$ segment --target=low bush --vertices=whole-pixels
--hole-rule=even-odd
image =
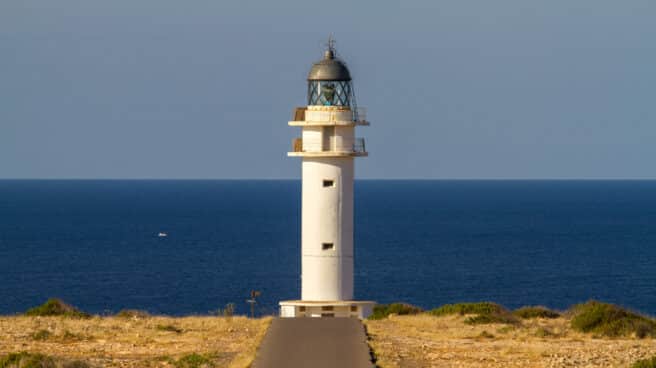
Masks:
[[[87,363],[83,361],[78,360],[74,360],[74,361],[67,362],[62,365],[62,368],[91,368],[91,366]]]
[[[492,334],[484,330],[477,336],[481,338],[492,339],[496,337]]]
[[[476,303],[467,303],[447,304],[429,311],[429,314],[436,316],[441,316],[457,314],[460,315],[475,315],[465,319],[465,324],[489,324],[493,323],[510,324],[515,324],[519,322],[510,312],[499,304],[488,302],[480,302]]]
[[[387,318],[390,314],[405,315],[413,315],[418,314],[423,312],[423,309],[419,307],[404,303],[393,303],[389,304],[378,304],[374,306],[372,314],[369,317],[370,320],[375,320]]]
[[[42,354],[36,353],[21,352],[17,353],[12,353],[0,358],[0,368],[81,368],[90,368],[90,365],[85,362],[77,360],[73,361],[66,361],[58,359]]]
[[[496,303],[486,302],[479,302],[477,303],[467,303],[447,304],[434,309],[428,312],[432,315],[439,316],[457,314],[461,315],[472,314],[479,314],[477,315],[489,314],[507,311],[506,309]]]
[[[134,309],[123,309],[116,314],[116,317],[125,318],[137,319],[140,318],[147,318],[151,316],[147,311],[140,310]]]
[[[69,330],[65,330],[63,334],[61,336],[61,340],[68,342],[83,341],[88,339],[85,335],[71,332]]]
[[[183,330],[173,325],[164,325],[158,324],[156,327],[157,330],[170,332],[181,333],[183,332]]]
[[[25,316],[61,316],[75,318],[90,318],[91,316],[87,313],[83,312],[76,308],[68,304],[59,299],[55,298],[51,298],[43,304],[39,306],[31,308],[25,312]]]
[[[596,301],[589,301],[587,303],[576,305],[571,309],[572,318],[571,323],[572,328],[578,331],[585,332],[589,332],[609,337],[614,337],[634,335],[639,338],[652,337],[656,337],[656,321],[645,316],[632,312],[613,304],[604,303]]]
[[[21,352],[19,353],[12,353],[0,359],[0,368],[49,368],[54,367],[55,362],[52,358],[42,354],[37,354],[25,352]]]
[[[506,311],[500,312],[495,312],[488,314],[481,314],[466,318],[464,322],[471,325],[482,324],[495,324],[493,323],[502,324],[515,324],[520,323],[513,315]]]
[[[554,311],[542,306],[526,306],[521,308],[518,308],[511,313],[517,317],[524,319],[541,318],[547,318],[551,319],[560,317],[560,314]]]
[[[199,354],[193,353],[184,356],[177,360],[173,365],[177,368],[210,368],[215,366],[212,361],[209,357]]]
[[[656,368],[656,356],[654,356],[654,357],[637,361],[632,365],[631,364],[631,368]]]
[[[44,329],[42,329],[36,332],[31,335],[32,339],[39,341],[43,341],[49,339],[49,338],[51,335],[51,334],[48,330]]]
[[[516,326],[507,325],[509,326],[504,326],[497,329],[497,333],[504,334],[511,332],[516,329]]]

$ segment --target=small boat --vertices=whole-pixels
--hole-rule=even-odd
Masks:
[[[168,235],[167,233],[163,232],[159,232],[158,235],[158,237],[167,237]]]

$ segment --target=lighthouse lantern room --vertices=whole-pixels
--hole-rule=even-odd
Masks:
[[[281,317],[354,317],[365,318],[372,313],[373,301],[354,301],[354,254],[353,235],[354,213],[353,205],[354,169],[354,158],[368,156],[363,138],[355,138],[355,127],[369,125],[363,110],[356,106],[351,76],[346,64],[337,57],[333,41],[329,40],[323,59],[313,64],[307,79],[307,106],[295,108],[293,120],[288,125],[301,128],[301,137],[294,139],[289,156],[302,158],[302,188],[301,275],[302,283],[301,300],[280,301]]]

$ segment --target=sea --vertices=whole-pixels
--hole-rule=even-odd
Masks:
[[[258,315],[278,313],[277,301],[300,298],[300,244],[301,182],[296,180],[0,180],[0,314],[17,314],[54,296],[91,313],[110,314],[126,308],[173,316],[215,313],[231,302],[239,315],[248,313],[251,290],[260,291],[255,310]],[[510,308],[538,304],[559,310],[592,299],[614,303],[656,316],[656,181],[560,181],[360,180],[355,182],[355,298],[386,303],[401,301],[429,309],[448,303],[471,301],[493,301]]]

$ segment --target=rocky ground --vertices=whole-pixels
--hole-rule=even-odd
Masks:
[[[518,326],[500,324],[468,325],[464,323],[465,317],[459,316],[436,317],[427,315],[407,316],[391,316],[386,319],[366,322],[371,344],[376,354],[378,366],[383,368],[448,367],[547,367],[630,367],[635,361],[656,355],[656,339],[640,339],[631,337],[615,339],[597,337],[573,331],[569,326],[569,320],[565,318],[525,320]]]
[[[93,317],[89,319],[80,319],[60,317],[0,317],[0,356],[21,351],[46,354],[53,357],[86,362],[93,367],[170,367],[185,366],[179,362],[191,354],[195,354],[196,360],[207,360],[217,367],[245,368],[249,366],[270,322],[270,318],[250,319],[243,317],[208,317]]]

